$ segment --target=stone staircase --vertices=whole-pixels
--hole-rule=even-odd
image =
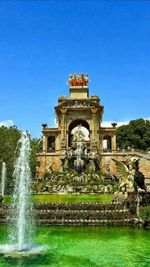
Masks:
[[[135,216],[131,215],[127,208],[120,204],[111,204],[89,203],[40,203],[35,205],[35,212],[36,224],[45,226],[56,225],[117,225],[115,226],[122,225],[131,225]],[[0,224],[6,224],[13,220],[12,219],[11,216],[8,220],[8,215],[10,206],[2,205],[0,207]]]
[[[132,223],[133,216],[129,214],[129,210],[121,205],[117,204],[105,204],[93,203],[95,204],[89,203],[58,203],[41,203],[35,205],[35,213],[36,221],[37,225],[128,225]],[[1,205],[0,210],[0,224],[6,224],[13,219],[9,218],[8,220],[9,206]]]
[[[38,225],[129,225],[132,223],[133,217],[129,212],[129,210],[121,205],[117,204],[105,204],[93,203],[95,204],[89,203],[63,203],[57,204],[59,203],[45,203],[36,205],[36,220]]]

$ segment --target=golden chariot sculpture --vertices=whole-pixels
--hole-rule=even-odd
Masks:
[[[72,86],[87,86],[87,85],[89,82],[88,74],[85,75],[82,73],[78,75],[75,73],[72,75],[71,73],[69,79],[68,78],[68,83]]]

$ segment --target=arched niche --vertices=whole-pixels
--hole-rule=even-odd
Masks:
[[[50,152],[55,152],[55,137],[53,136],[48,136],[47,139],[47,151]]]
[[[85,135],[85,140],[88,146],[90,138],[90,128],[88,123],[87,122],[87,121],[81,119],[77,119],[73,121],[69,124],[68,131],[68,146],[71,147],[72,143],[73,135],[78,128],[79,124],[81,127],[81,132],[82,130]]]
[[[112,150],[112,147],[111,136],[107,135],[103,137],[103,151],[104,151],[108,152]]]

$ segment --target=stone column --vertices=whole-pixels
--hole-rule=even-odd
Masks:
[[[116,135],[113,135],[111,138],[111,147],[113,151],[116,151]]]
[[[43,135],[43,152],[46,153],[47,151],[47,136]]]
[[[67,109],[61,109],[62,116],[61,119],[62,117],[61,122],[61,147],[64,147],[62,148],[66,147],[66,115]]]
[[[47,136],[43,135],[43,153],[44,155],[42,165],[42,169],[43,175],[42,175],[44,178],[44,174],[46,173],[46,164],[47,150]]]
[[[96,114],[98,110],[98,109],[97,107],[93,107],[91,108],[92,118],[92,126],[93,124],[91,131],[92,129],[92,148],[95,150],[97,150],[98,146],[98,138],[97,134],[96,119],[97,115]]]
[[[103,151],[103,136],[101,134],[99,139],[100,145],[100,153],[104,152]]]

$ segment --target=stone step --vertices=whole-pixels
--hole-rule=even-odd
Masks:
[[[129,215],[129,211],[126,209],[122,210],[118,210],[114,211],[108,210],[103,211],[99,210],[81,210],[83,211],[77,210],[36,210],[34,213],[36,218],[65,218],[68,219],[66,218],[76,219],[74,218],[80,219],[84,218],[85,219],[94,218],[92,219],[103,218],[105,219],[110,218],[127,218]],[[0,213],[0,218],[5,218],[9,216],[9,218],[12,218],[14,215],[14,213],[9,213],[9,211],[2,211],[4,212]]]
[[[37,221],[39,219],[88,219],[86,220],[93,219],[125,219],[129,217],[129,214],[127,213],[94,213],[67,213],[63,212],[65,213],[53,213],[37,214],[36,217]]]
[[[42,204],[37,204],[35,205],[35,209],[40,210],[118,210],[123,209],[123,205],[119,204],[109,204],[91,203],[40,203]]]
[[[35,210],[34,212],[37,214],[54,214],[59,213],[59,214],[63,213],[70,214],[70,213],[77,214],[82,214],[80,213],[84,214],[88,213],[89,214],[98,214],[100,213],[105,214],[103,213],[107,214],[111,214],[109,213],[115,214],[117,213],[122,214],[127,213],[130,211],[127,209],[121,209],[119,210]]]
[[[93,221],[98,220],[122,220],[131,218],[131,215],[130,215],[128,210],[126,209],[122,210],[102,210],[104,211],[98,210],[51,210],[37,210],[35,211],[35,215],[36,221],[42,221],[44,222],[46,220],[50,221],[50,222],[54,220],[59,221],[69,220],[73,221],[75,220],[79,221],[86,220],[90,221],[89,220]],[[8,210],[3,210],[0,214],[0,221],[11,221],[13,220],[12,216],[15,214],[10,215]]]
[[[107,210],[103,211],[99,210],[35,210],[37,211],[32,211],[32,213],[36,215],[45,214],[72,214],[70,213],[75,214],[88,214],[86,213],[91,214],[124,214],[129,212],[129,210],[115,210],[117,211]],[[0,216],[11,215],[9,216],[14,216],[15,210],[14,212],[10,212],[6,210],[7,211],[0,212]]]
[[[33,206],[35,210],[33,212],[35,215],[36,223],[40,225],[123,225],[130,224],[132,217],[129,213],[128,209],[124,208],[123,205],[119,204],[112,203],[108,204],[94,203],[37,203]],[[6,223],[13,222],[12,214],[14,213],[10,205],[3,205],[0,209],[0,223],[2,224]],[[9,218],[8,216],[9,213]]]
[[[117,225],[115,226],[124,225],[132,225],[133,223],[133,219],[131,216],[130,218],[122,219],[112,220],[114,219],[88,219],[90,220],[84,219],[41,219],[43,220],[39,219],[36,222],[37,225],[42,225],[46,226],[55,225],[108,225]],[[1,219],[0,222],[0,224],[7,224],[11,222],[11,223],[13,222],[5,219]]]
[[[96,219],[98,220],[90,219],[92,220],[80,219],[81,220],[75,219],[77,220],[71,219],[67,220],[67,219],[60,220],[56,219],[50,220],[38,220],[37,223],[39,225],[43,225],[47,226],[52,225],[108,225],[117,225],[115,226],[124,225],[132,225],[133,223],[133,218],[128,218],[126,219],[110,220],[106,219],[100,220]]]

